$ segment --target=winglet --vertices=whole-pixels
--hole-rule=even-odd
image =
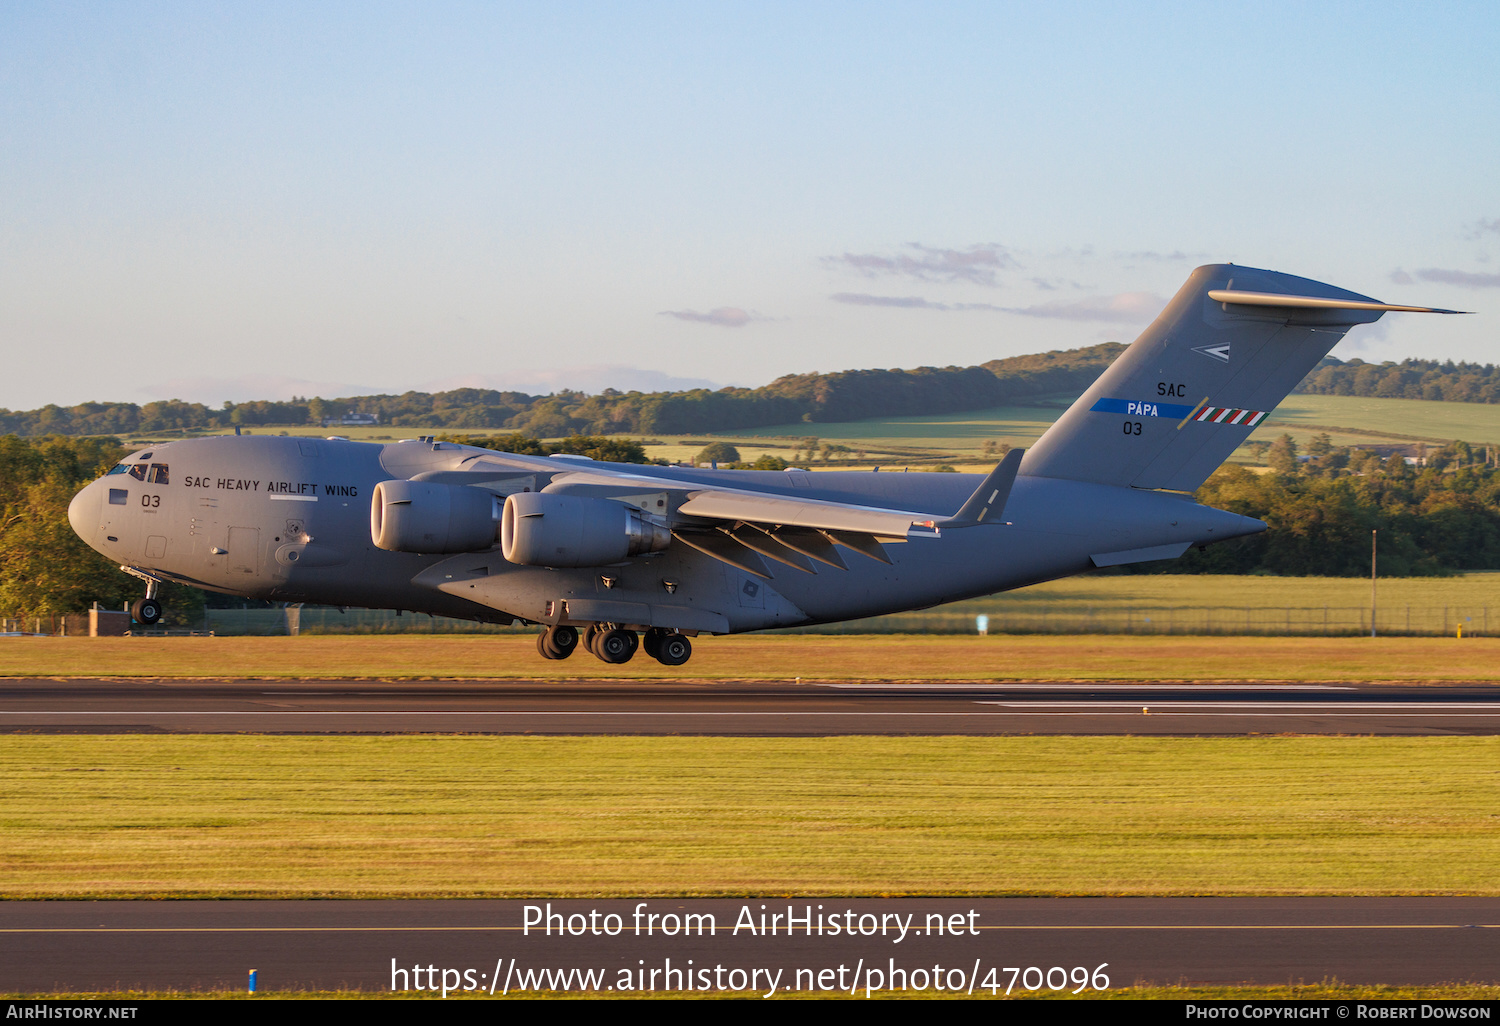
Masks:
[[[974,526],[984,523],[1002,522],[1003,513],[1026,449],[1011,449],[987,476],[978,488],[950,519],[935,522],[935,528],[957,528]]]

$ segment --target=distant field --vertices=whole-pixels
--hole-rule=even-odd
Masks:
[[[815,461],[814,468],[843,469],[872,467],[925,469],[943,462],[963,471],[977,471],[996,462],[981,452],[986,440],[1021,447],[1033,444],[1075,399],[1071,393],[1040,397],[1030,403],[955,414],[883,418],[841,423],[791,423],[736,432],[701,433],[689,436],[627,436],[648,440],[648,456],[676,461],[691,461],[709,439],[732,442],[748,462],[768,453],[789,460],[793,449],[809,436],[853,450],[832,462]],[[1286,432],[1303,445],[1315,435],[1326,432],[1340,445],[1385,444],[1421,441],[1441,445],[1458,438],[1476,444],[1500,444],[1500,405],[1334,396],[1290,395],[1248,440],[1269,442]],[[322,428],[313,426],[248,428],[250,434],[312,436],[342,435],[357,441],[387,441],[427,434],[462,433],[504,433],[504,429],[465,429],[379,426],[373,427]],[[1231,458],[1238,462],[1252,462],[1250,451],[1243,447]]]
[[[1292,395],[1251,435],[1252,440],[1269,441],[1283,433],[1289,433],[1300,442],[1327,430],[1339,445],[1418,439],[1444,444],[1457,439],[1475,443],[1500,443],[1500,405],[1344,396]]]
[[[739,895],[1021,895],[1496,894],[1500,839],[1492,824],[1500,797],[1500,738],[629,738],[172,736],[0,737],[1,898]]]
[[[1057,680],[1346,681],[1500,681],[1500,638],[1322,638],[1133,636],[1119,635],[1061,636],[849,635],[744,636],[698,639],[691,663],[671,669],[641,655],[626,665],[608,665],[582,652],[563,662],[540,659],[531,635],[404,635],[162,638],[0,638],[0,677],[205,678],[247,677],[295,681],[306,678],[565,680],[569,679],[898,681],[903,680],[1045,681]]]

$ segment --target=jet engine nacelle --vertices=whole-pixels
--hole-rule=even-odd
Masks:
[[[371,534],[375,545],[383,550],[427,554],[461,553],[492,548],[497,536],[497,526],[502,510],[500,496],[475,487],[406,480],[389,480],[376,484],[371,503]]]
[[[505,502],[501,527],[502,554],[510,563],[550,567],[592,567],[618,562],[633,555],[665,549],[671,540],[671,530],[651,522],[626,505],[613,500],[540,492],[527,492],[510,495]]]

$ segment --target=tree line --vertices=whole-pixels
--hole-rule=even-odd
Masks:
[[[465,388],[441,392],[229,403],[218,409],[174,399],[144,404],[91,402],[71,407],[52,405],[29,411],[0,410],[0,431],[23,435],[145,435],[220,429],[224,427],[316,424],[350,413],[374,415],[382,423],[398,427],[434,426],[445,430],[503,430],[546,439],[574,435],[695,433],[763,427],[796,422],[836,422],[886,416],[941,414],[986,408],[1050,393],[1083,390],[1124,349],[1121,344],[1109,344],[991,361],[981,366],[847,371],[784,376],[761,388],[703,389],[646,393],[608,389],[594,396],[568,390],[538,397],[520,392]]]
[[[0,408],[0,431],[23,435],[147,435],[244,427],[313,425],[351,413],[367,414],[395,427],[432,426],[447,430],[499,430],[550,438],[579,434],[676,434],[753,429],[798,422],[829,423],[882,417],[941,414],[983,409],[1056,393],[1081,392],[1126,348],[1116,342],[1089,347],[996,360],[970,367],[859,370],[782,376],[766,386],[643,393],[608,389],[596,395],[566,390],[547,395],[469,388],[448,391],[226,403],[220,409],[174,399],[147,403],[92,402],[19,411]],[[1326,357],[1294,390],[1301,393],[1488,403],[1500,402],[1500,365],[1415,360],[1374,364]]]
[[[1267,521],[1269,532],[1196,550],[1177,560],[1122,569],[1137,572],[1359,576],[1369,573],[1370,530],[1380,531],[1380,566],[1382,575],[1409,576],[1500,569],[1500,468],[1489,466],[1485,456],[1459,441],[1427,453],[1425,466],[1409,466],[1400,455],[1383,457],[1373,450],[1333,446],[1324,435],[1300,454],[1290,438],[1283,435],[1265,453],[1273,468],[1263,474],[1235,465],[1220,468],[1196,494],[1200,502]],[[142,586],[74,535],[66,511],[73,494],[126,455],[116,438],[0,436],[0,616],[33,616],[85,611],[94,601],[115,609],[140,596]],[[583,435],[555,444],[515,435],[460,438],[510,451],[544,455],[561,451],[621,462],[645,462],[641,443]],[[223,605],[225,598],[170,584],[162,595],[174,622],[196,622],[206,604]]]
[[[1368,363],[1359,359],[1344,361],[1329,357],[1305,377],[1296,391],[1311,394],[1413,399],[1451,402],[1500,403],[1500,365],[1410,359],[1399,362]]]

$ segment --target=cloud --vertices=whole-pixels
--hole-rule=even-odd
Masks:
[[[719,307],[706,312],[701,312],[690,310],[660,311],[659,315],[672,317],[686,321],[708,324],[723,327],[738,328],[754,321],[760,321],[768,319],[757,314],[735,307]]]
[[[1465,236],[1467,240],[1476,241],[1482,239],[1484,235],[1493,233],[1500,236],[1500,218],[1493,219],[1479,219]]]
[[[1209,258],[1209,254],[1201,253],[1186,253],[1180,250],[1175,250],[1170,253],[1162,253],[1154,251],[1138,251],[1126,253],[1116,253],[1117,257],[1123,259],[1173,261],[1204,260]]]
[[[895,255],[845,253],[839,256],[824,258],[826,264],[856,271],[866,277],[899,276],[926,282],[944,283],[965,282],[993,287],[998,285],[997,271],[1019,266],[1006,249],[998,244],[977,244],[964,249],[934,248],[911,242]]]
[[[1493,288],[1500,287],[1500,274],[1480,274],[1450,269],[1428,268],[1415,271],[1416,278],[1424,281],[1454,285],[1466,288]]]
[[[1109,296],[1091,297],[1072,302],[1059,302],[1039,304],[1023,308],[1006,308],[1008,312],[1025,316],[1080,321],[1098,321],[1116,323],[1141,323],[1153,319],[1166,304],[1166,300],[1152,293],[1134,292]]]
[[[925,309],[943,311],[974,311],[1007,312],[1007,308],[991,304],[981,303],[943,303],[931,301],[919,296],[899,297],[874,295],[859,293],[838,293],[828,297],[833,301],[852,305],[914,309]]]
[[[1409,274],[1402,269],[1398,268],[1390,274],[1390,278],[1393,283],[1400,285],[1409,285],[1414,283],[1415,279]]]
[[[852,305],[886,307],[946,310],[950,308],[947,304],[933,302],[917,296],[903,297],[881,296],[859,293],[839,293],[829,296],[833,301]]]

